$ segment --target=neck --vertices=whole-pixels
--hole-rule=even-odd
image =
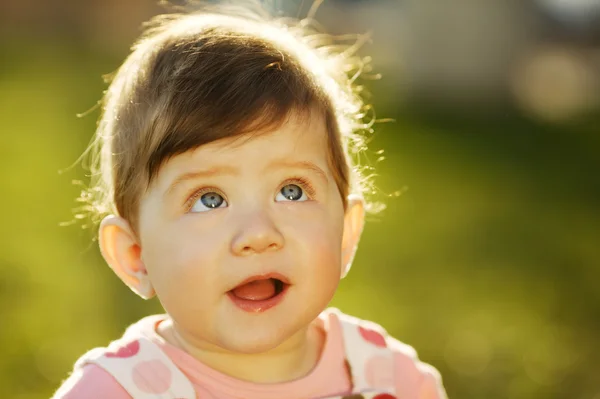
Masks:
[[[300,378],[308,374],[315,366],[319,360],[325,339],[322,330],[315,322],[299,332],[277,347],[265,352],[254,354],[244,354],[227,351],[205,342],[198,342],[182,333],[178,329],[170,319],[159,325],[158,332],[167,342],[183,350],[204,364],[213,369],[238,379],[258,383],[278,383],[285,382]]]

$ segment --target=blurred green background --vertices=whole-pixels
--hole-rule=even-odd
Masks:
[[[327,29],[335,33],[373,31],[373,43],[364,49],[385,79],[367,83],[378,117],[394,118],[396,122],[379,124],[371,141],[371,164],[377,168],[377,194],[372,198],[387,204],[387,210],[370,217],[351,273],[343,282],[332,304],[345,312],[381,323],[391,334],[417,348],[421,358],[441,370],[450,399],[542,398],[547,399],[600,399],[600,119],[597,106],[600,89],[600,23],[597,2],[566,2],[571,8],[553,1],[453,2],[452,6],[430,1],[331,1],[323,3],[318,18]],[[0,175],[2,182],[0,244],[0,397],[27,399],[50,397],[83,352],[118,337],[129,323],[161,309],[156,301],[145,302],[137,298],[112,273],[99,256],[94,229],[81,229],[81,223],[61,228],[58,224],[71,221],[79,188],[72,180],[87,180],[81,165],[72,166],[86,147],[94,131],[98,110],[81,119],[74,116],[94,106],[105,87],[100,76],[116,69],[139,30],[140,23],[161,10],[147,1],[61,1],[42,3],[0,1]],[[274,5],[294,16],[311,4],[289,1]],[[377,161],[381,148],[386,160]]]

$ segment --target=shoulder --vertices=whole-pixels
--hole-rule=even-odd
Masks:
[[[421,361],[418,357],[416,350],[412,347],[388,335],[386,338],[387,345],[393,354],[394,360],[394,372],[397,390],[402,391],[403,389],[411,392],[404,395],[407,397],[414,397],[420,399],[445,399],[447,398],[443,385],[441,375],[435,367]]]
[[[100,347],[92,349],[79,358],[75,364],[72,373],[62,384],[52,399],[72,399],[87,398],[91,399],[102,398],[128,399],[132,397],[117,378],[122,369],[126,359],[132,359],[139,353],[141,341],[149,341],[148,335],[154,322],[161,316],[150,316],[136,322],[127,329],[122,337],[112,342],[106,347]],[[152,349],[152,345],[145,345]]]
[[[350,337],[355,348],[350,348],[351,351],[359,346],[361,352],[371,351],[375,354],[384,351],[388,353],[391,358],[389,364],[385,368],[392,371],[381,370],[383,363],[377,365],[377,375],[386,375],[392,374],[398,397],[420,399],[446,399],[447,397],[443,387],[441,375],[434,367],[421,361],[418,356],[417,351],[411,346],[404,343],[389,335],[385,329],[379,324],[344,314],[336,309],[328,309],[328,313],[339,320],[346,337]],[[376,352],[370,348],[377,348]]]
[[[97,399],[110,398],[119,399],[130,399],[131,397],[113,377],[102,368],[94,364],[87,364],[82,367],[75,369],[54,395],[51,399]]]

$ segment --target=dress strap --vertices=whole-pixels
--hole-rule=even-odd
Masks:
[[[135,399],[196,399],[195,391],[190,381],[183,373],[157,345],[146,337],[138,337],[129,341],[118,340],[114,342],[107,348],[97,348],[89,352],[77,363],[75,367],[90,363],[95,364],[102,368],[115,378],[120,385]]]
[[[395,391],[394,374],[394,358],[393,353],[387,346],[387,334],[382,327],[374,323],[362,320],[343,314],[336,309],[332,309],[332,313],[340,324],[343,338],[347,362],[352,380],[352,394],[362,395],[365,399],[371,397],[392,398]]]

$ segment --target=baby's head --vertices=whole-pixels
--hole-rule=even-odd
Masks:
[[[84,197],[103,218],[99,238],[102,254],[120,278],[142,297],[157,296],[183,336],[234,352],[258,352],[273,348],[302,331],[327,305],[351,263],[363,225],[364,207],[360,170],[352,164],[351,151],[362,146],[361,138],[363,105],[348,77],[351,55],[333,52],[335,46],[320,46],[323,35],[302,35],[300,30],[253,14],[241,15],[207,11],[157,18],[115,75],[103,101],[103,112],[96,135],[97,165],[96,182]]]

